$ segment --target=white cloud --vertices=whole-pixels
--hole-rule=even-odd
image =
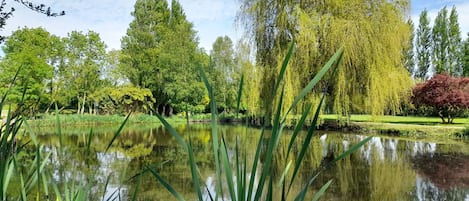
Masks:
[[[124,0],[102,0],[96,1],[90,0],[68,1],[49,1],[43,3],[51,6],[53,10],[59,12],[63,10],[66,12],[66,16],[56,17],[46,17],[45,15],[37,13],[26,8],[15,2],[10,1],[7,7],[14,6],[16,10],[13,17],[8,20],[6,25],[0,33],[3,35],[9,35],[18,28],[25,27],[43,27],[51,33],[60,36],[65,36],[72,31],[85,31],[92,30],[98,32],[103,40],[107,43],[109,49],[120,49],[120,38],[124,35],[129,23],[132,19],[130,13],[133,9],[134,1]]]
[[[34,2],[40,2],[51,6],[53,10],[59,12],[63,10],[67,13],[65,16],[51,18],[30,10],[13,1],[9,1],[7,7],[14,6],[16,10],[13,17],[7,21],[7,25],[0,32],[3,35],[9,35],[17,29],[25,26],[30,27],[42,27],[54,34],[60,36],[65,36],[70,32],[75,30],[87,32],[89,29],[98,32],[107,45],[109,49],[120,49],[120,39],[125,35],[129,24],[133,19],[130,14],[133,10],[134,0],[76,0],[72,1],[66,0],[39,0]],[[234,40],[239,38],[234,27],[234,21],[238,6],[237,0],[180,0],[189,21],[194,22],[194,28],[198,33],[200,41],[200,46],[209,51],[212,44],[218,36],[228,35]]]

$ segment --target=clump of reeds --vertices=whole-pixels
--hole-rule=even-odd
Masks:
[[[248,165],[246,155],[241,155],[240,145],[236,143],[234,150],[234,158],[229,157],[227,145],[224,139],[224,135],[217,132],[217,109],[212,89],[203,70],[199,66],[199,72],[206,86],[210,98],[212,146],[216,173],[216,189],[215,193],[209,191],[207,187],[202,184],[192,146],[190,138],[188,143],[161,115],[157,115],[161,122],[188,154],[189,161],[194,190],[197,194],[198,200],[202,201],[204,193],[208,194],[210,200],[216,200],[225,196],[224,189],[228,189],[227,194],[231,201],[242,200],[286,200],[292,197],[296,200],[304,200],[309,188],[321,171],[310,177],[308,181],[296,195],[290,195],[291,189],[313,136],[315,132],[315,126],[318,120],[319,112],[324,100],[324,94],[314,115],[313,120],[305,138],[300,147],[298,156],[292,161],[286,162],[279,181],[272,176],[272,168],[274,161],[274,155],[278,150],[279,140],[282,136],[287,116],[297,105],[316,85],[331,68],[334,72],[342,60],[343,48],[336,52],[332,57],[294,100],[285,114],[281,114],[284,92],[281,83],[294,48],[294,44],[292,43],[284,60],[274,88],[272,92],[278,99],[273,121],[272,129],[265,152],[265,156],[261,161],[262,141],[266,136],[263,127],[257,146],[252,166]],[[297,138],[298,133],[302,129],[311,110],[311,104],[302,114],[299,121],[294,126],[294,131],[290,139],[286,155],[288,159]],[[154,168],[146,167],[154,176],[177,200],[185,200]],[[366,138],[333,160],[335,162],[343,158],[356,150],[372,138]],[[323,194],[333,181],[331,180],[321,187],[312,198],[317,201]],[[242,92],[244,79],[242,78],[239,85],[238,98],[238,110]],[[281,197],[274,197],[274,192],[281,192]],[[260,168],[259,175],[256,174]]]

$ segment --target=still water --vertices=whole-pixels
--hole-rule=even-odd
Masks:
[[[406,200],[416,201],[439,200],[469,200],[469,141],[447,139],[438,141],[428,139],[396,138],[385,136],[376,136],[358,151],[326,169],[322,165],[366,137],[362,135],[324,131],[318,131],[311,144],[297,181],[306,182],[319,169],[324,168],[323,172],[310,189],[312,193],[332,178],[333,183],[322,200],[355,200],[359,201]],[[59,147],[59,138],[51,131],[43,131],[37,138],[43,146],[43,152],[52,153],[45,168],[51,173],[53,181],[61,188],[66,184],[91,185],[90,200],[108,200],[108,198],[119,200],[128,200],[133,194],[138,182],[139,186],[137,194],[138,200],[174,200],[171,194],[162,187],[150,173],[144,173],[137,177],[146,167],[150,166],[155,169],[188,200],[196,199],[192,186],[192,181],[185,154],[178,144],[164,128],[141,128],[135,127],[126,130],[118,137],[108,152],[104,152],[113,135],[115,129],[96,131],[92,139],[91,152],[86,152],[87,140],[89,129],[77,129],[64,132],[62,151]],[[177,127],[187,140],[191,136],[201,176],[209,190],[214,188],[215,177],[211,144],[210,127],[202,124]],[[249,159],[253,157],[260,130],[241,126],[219,126],[219,133],[223,134],[227,142],[232,145],[237,141]],[[285,167],[283,162],[274,163],[274,177],[281,174],[279,169]],[[289,136],[288,132],[280,143],[280,150],[286,149]],[[280,161],[288,161],[279,154],[275,160]]]

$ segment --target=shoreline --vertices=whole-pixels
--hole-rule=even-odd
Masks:
[[[349,121],[349,123],[341,123],[336,119],[326,118],[322,118],[322,123],[317,126],[317,130],[331,131],[354,132],[368,134],[375,134],[395,136],[428,136],[455,137],[457,133],[466,129],[466,123],[460,123],[451,125],[447,124],[442,125],[431,122],[409,123],[384,122],[372,121]],[[91,126],[104,127],[117,126],[121,125],[126,116],[110,115],[60,115],[60,126],[65,127],[78,128]],[[57,128],[57,120],[55,115],[44,115],[42,119],[36,119],[28,120],[28,123],[31,128],[40,129]],[[156,116],[144,115],[136,115],[129,118],[128,125],[137,125],[137,126],[153,124],[153,126],[162,124]],[[246,118],[234,118],[220,117],[218,123],[223,124],[238,124],[247,122],[248,126],[256,127],[260,127],[260,120],[248,117]],[[188,122],[184,117],[173,116],[165,119],[174,125]],[[197,118],[189,119],[189,123],[209,123],[212,119]],[[311,126],[306,124],[303,129],[307,129]],[[285,127],[292,129],[291,125]],[[290,121],[295,122],[294,117]]]

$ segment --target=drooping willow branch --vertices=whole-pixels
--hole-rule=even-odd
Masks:
[[[36,4],[30,1],[22,0],[13,0],[23,5],[31,10],[32,10],[45,15],[49,17],[54,17],[61,16],[65,15],[65,11],[55,12],[52,11],[51,7],[47,6],[44,4]],[[6,0],[0,0],[0,29],[1,29],[6,25],[6,21],[12,16],[15,9],[14,7],[11,7],[9,11],[5,11],[6,5],[7,5]],[[1,43],[5,40],[5,36],[0,36],[0,43]]]

